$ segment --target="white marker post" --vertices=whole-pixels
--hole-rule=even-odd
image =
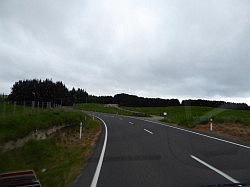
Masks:
[[[82,136],[82,128],[83,124],[84,123],[80,122],[80,140]]]
[[[213,129],[213,122],[212,124],[213,119],[211,117],[210,119],[210,131],[214,130]]]

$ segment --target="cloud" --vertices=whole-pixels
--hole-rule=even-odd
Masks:
[[[65,82],[70,88],[74,86],[83,88],[92,94],[105,95],[123,92],[153,97],[202,98],[234,100],[250,103],[250,88],[248,84],[250,64],[250,36],[250,3],[246,1],[223,0],[219,1],[200,1],[196,0],[188,1],[167,1],[163,0],[153,1],[131,0],[127,1],[113,0],[99,1],[95,0],[75,1],[52,0],[37,1],[25,0],[21,1],[15,0],[2,0],[0,4],[0,91],[5,92],[10,92],[10,88],[16,80],[30,78],[51,78]]]

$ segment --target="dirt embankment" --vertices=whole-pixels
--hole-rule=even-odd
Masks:
[[[245,126],[238,124],[213,124],[213,130],[212,132],[217,133],[221,135],[223,135],[234,138],[247,141],[250,141],[250,126]],[[206,125],[198,125],[193,129],[200,131],[207,132],[211,132],[210,130],[210,125],[208,124],[204,124]]]
[[[36,131],[32,132],[28,135],[22,138],[18,139],[14,141],[14,140],[7,142],[2,145],[0,145],[0,148],[1,152],[4,152],[15,149],[16,148],[21,147],[27,143],[28,141],[33,140],[41,140],[45,139],[54,133],[63,128],[67,126],[55,126],[48,129],[38,130],[34,130]]]

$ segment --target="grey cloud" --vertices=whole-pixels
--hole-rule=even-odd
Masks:
[[[77,1],[49,0],[39,1],[25,0],[21,1],[15,0],[2,0],[0,4],[0,92],[9,92],[14,81],[27,78],[52,78],[56,80],[62,80],[66,85],[85,88],[90,93],[99,95],[112,94],[124,92],[154,97],[201,98],[221,98],[231,100],[238,97],[238,101],[250,103],[250,87],[248,87],[250,61],[250,3],[244,0],[236,1],[230,0],[214,1],[185,0],[171,1],[160,0],[156,1],[131,0],[127,1],[108,0],[102,1],[93,0]]]

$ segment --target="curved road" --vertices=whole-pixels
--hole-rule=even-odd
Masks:
[[[149,186],[188,187],[196,187],[220,184],[250,183],[250,147],[247,145],[243,145],[197,133],[165,125],[155,122],[146,121],[132,117],[120,116],[110,114],[92,113],[88,114],[93,114],[103,120],[107,126],[106,131],[104,126],[93,156],[89,161],[87,165],[79,177],[75,180],[74,186],[78,187],[87,186],[109,187],[116,186],[141,186],[145,187]],[[105,136],[107,136],[107,141],[105,145]],[[103,154],[103,160],[99,157]]]

